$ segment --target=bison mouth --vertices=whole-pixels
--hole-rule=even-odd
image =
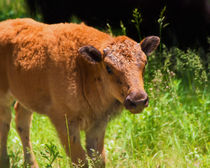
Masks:
[[[136,114],[142,113],[144,109],[144,107],[139,107],[135,109],[128,109],[131,113]]]
[[[136,114],[143,112],[144,108],[148,107],[149,102],[148,98],[146,99],[142,101],[143,100],[137,101],[135,101],[135,102],[128,99],[125,100],[124,103],[125,108],[131,112],[131,113]]]

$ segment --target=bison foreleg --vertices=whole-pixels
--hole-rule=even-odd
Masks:
[[[96,124],[90,129],[86,131],[86,147],[89,157],[91,157],[94,165],[94,167],[101,167],[99,168],[105,167],[105,158],[104,141],[105,130],[107,123],[103,121],[101,122]]]
[[[80,134],[79,123],[76,121],[69,121],[68,117],[66,116],[58,116],[57,114],[55,118],[54,115],[52,115],[51,120],[55,126],[55,129],[56,127],[60,139],[67,153],[71,159],[71,164],[75,166],[73,167],[80,167],[84,168],[88,167],[88,163],[86,159],[86,154],[84,150],[81,145],[80,138]]]
[[[9,157],[7,151],[7,141],[8,133],[10,128],[11,116],[11,112],[9,107],[5,106],[0,104],[0,167],[7,168],[11,167],[10,166],[9,161]]]
[[[18,132],[22,142],[23,146],[24,155],[25,163],[25,167],[36,168],[38,168],[38,165],[36,161],[33,153],[31,144],[30,139],[30,129],[32,117],[32,112],[31,112],[26,109],[20,104],[17,101],[15,105],[16,117],[16,126],[17,132]]]

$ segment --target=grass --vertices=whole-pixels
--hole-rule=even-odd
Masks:
[[[210,162],[209,157],[209,136],[208,134],[209,124],[207,111],[209,111],[210,100],[206,97],[210,96],[206,92],[201,95],[195,95],[189,92],[182,93],[181,91],[177,93],[177,99],[174,99],[172,94],[163,94],[159,96],[159,100],[155,102],[151,100],[149,108],[139,115],[132,115],[128,112],[124,112],[121,118],[113,121],[109,126],[106,140],[107,142],[108,154],[110,154],[108,162],[109,167],[144,167],[153,168],[160,167],[162,168],[167,167],[171,168],[172,167],[208,167]]]
[[[210,92],[204,89],[200,93],[195,93],[195,91],[183,87],[183,85],[176,79],[172,79],[171,91],[165,92],[159,92],[158,95],[155,95],[154,91],[149,91],[150,97],[150,105],[142,114],[134,115],[124,109],[122,115],[112,120],[109,124],[106,132],[105,143],[107,158],[107,167],[113,168],[137,168],[141,167],[148,168],[198,168],[196,167],[205,168],[210,167],[209,142],[209,123],[210,99]],[[62,168],[69,167],[68,163],[68,159],[59,141],[55,130],[47,117],[36,114],[35,113],[34,116],[31,131],[33,149],[40,167],[49,167],[50,163],[51,167]],[[12,124],[12,128],[9,135],[8,144],[9,151],[12,167],[22,167],[23,163],[23,157],[22,146],[18,135],[15,130],[15,124],[13,119]],[[59,157],[54,158],[51,164],[52,158],[56,155],[52,153],[56,153]],[[153,96],[157,96],[159,97],[153,99]],[[51,147],[52,149],[51,154],[49,153]],[[84,141],[84,133],[82,135]]]

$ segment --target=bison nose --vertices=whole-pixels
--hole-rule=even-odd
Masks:
[[[139,106],[143,107],[141,108],[148,107],[149,99],[147,94],[145,92],[143,95],[142,93],[142,97],[141,95],[139,99],[138,97],[140,96],[133,96],[133,94],[128,95],[125,100],[124,102],[125,108],[131,110],[129,109],[134,109],[138,107]]]

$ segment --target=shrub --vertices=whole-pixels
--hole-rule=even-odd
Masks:
[[[0,21],[8,19],[21,18],[27,17],[31,17],[28,11],[25,3],[24,0],[1,0],[0,3]],[[34,19],[41,21],[39,20],[41,20],[41,16],[40,15],[36,15]]]
[[[160,81],[164,83],[170,82],[171,77],[175,76],[176,74],[177,79],[180,79],[192,89],[196,89],[196,87],[198,88],[201,86],[206,86],[208,81],[207,72],[201,60],[201,58],[198,52],[198,51],[193,50],[189,49],[186,51],[181,50],[175,47],[168,49],[164,46],[162,52],[157,52],[152,55],[148,58],[149,62],[147,70],[147,74],[145,78],[147,82],[155,81],[160,83],[159,84],[161,85]],[[163,84],[165,87],[169,84]],[[164,74],[161,78],[160,74]],[[157,85],[153,82],[154,86]]]
[[[189,49],[185,52],[177,48],[173,48],[172,47],[171,52],[174,57],[176,61],[175,66],[173,66],[174,71],[176,71],[178,75],[182,77],[182,78],[187,77],[189,81],[191,77],[196,83],[203,84],[207,82],[207,76],[206,72],[202,63],[199,55],[196,51]]]

